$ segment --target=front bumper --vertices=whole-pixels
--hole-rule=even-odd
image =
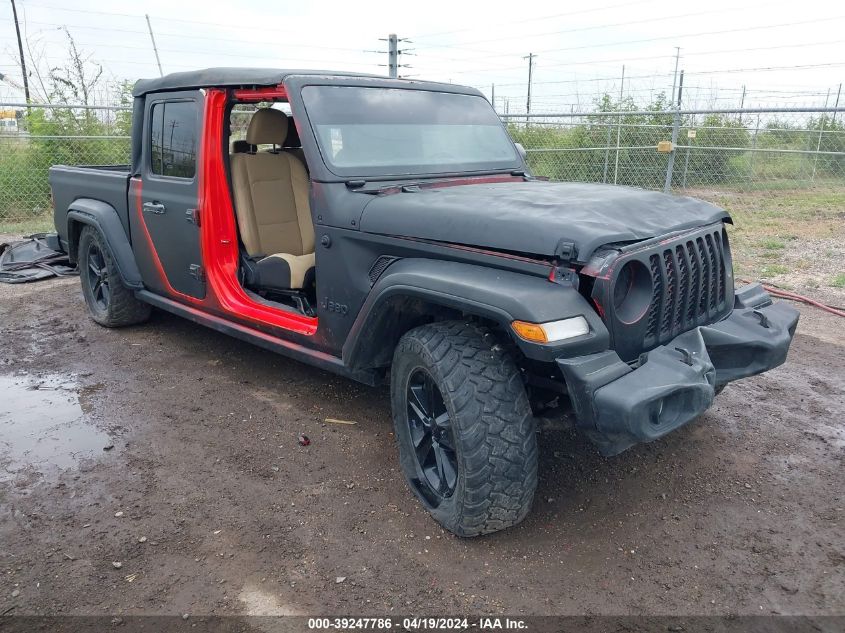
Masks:
[[[694,419],[712,405],[716,388],[735,380],[764,372],[784,362],[800,316],[795,308],[783,303],[775,304],[758,283],[737,290],[734,310],[722,321],[690,330],[643,355],[636,369],[622,361],[613,350],[576,358],[556,360],[566,380],[578,422],[605,455],[616,455],[636,443],[652,441]]]

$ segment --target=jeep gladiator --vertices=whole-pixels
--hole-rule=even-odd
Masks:
[[[796,309],[773,301],[758,283],[735,289],[728,234],[729,213],[703,201],[621,186],[543,181],[531,176],[522,149],[513,142],[491,106],[476,89],[453,85],[331,72],[217,68],[138,81],[134,88],[131,165],[98,167],[54,166],[50,172],[59,242],[81,271],[81,285],[92,319],[108,328],[142,323],[154,306],[274,351],[371,385],[389,384],[400,465],[410,488],[438,522],[460,536],[475,536],[515,525],[529,512],[537,482],[537,416],[540,411],[571,410],[578,427],[608,456],[660,437],[701,415],[727,383],[783,364],[798,321]]]

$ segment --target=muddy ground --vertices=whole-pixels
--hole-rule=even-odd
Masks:
[[[584,438],[567,429],[542,430],[540,480],[533,511],[523,524],[506,532],[471,540],[456,539],[433,523],[407,490],[398,468],[386,391],[360,386],[160,312],[145,326],[116,331],[100,328],[88,319],[76,278],[16,287],[0,286],[0,612],[15,614],[438,614],[459,613],[566,614],[845,614],[845,395],[845,338],[842,320],[806,307],[787,366],[729,386],[711,411],[673,435],[610,459],[602,458]],[[326,418],[354,421],[354,426],[325,423]],[[311,446],[299,446],[300,433],[310,436]]]

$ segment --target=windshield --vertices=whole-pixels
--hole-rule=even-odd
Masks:
[[[513,145],[494,110],[484,98],[478,96],[418,90],[337,86],[308,86],[302,89],[302,96],[323,157],[331,171],[339,176],[412,175],[457,172],[491,171],[519,168],[520,161]]]

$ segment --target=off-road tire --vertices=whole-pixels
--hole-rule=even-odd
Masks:
[[[91,316],[96,323],[106,327],[122,327],[142,323],[150,317],[151,306],[137,299],[131,290],[123,285],[120,275],[107,243],[98,230],[90,226],[85,226],[80,233],[77,261],[83,294]],[[94,248],[102,255],[103,268],[108,280],[109,295],[105,307],[95,299],[91,278],[88,272],[89,258]]]
[[[537,485],[538,454],[535,422],[520,373],[512,358],[487,329],[469,323],[450,321],[421,326],[405,333],[395,350],[391,372],[391,401],[402,470],[411,488],[426,508],[441,525],[458,536],[471,537],[499,531],[519,523],[529,511]],[[412,374],[421,368],[429,373],[442,396],[453,429],[458,469],[457,482],[453,493],[435,504],[421,492],[420,472],[411,439],[408,410],[408,387]]]

